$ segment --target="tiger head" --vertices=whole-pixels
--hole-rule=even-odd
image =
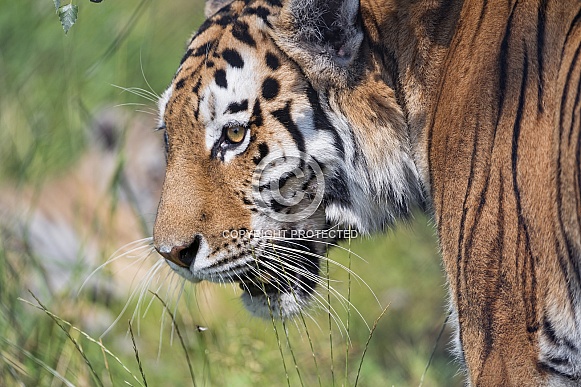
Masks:
[[[281,0],[210,1],[206,6],[207,20],[194,35],[171,84],[160,100],[160,126],[165,132],[167,159],[166,175],[154,229],[154,246],[177,273],[191,281],[240,282],[246,307],[257,316],[287,318],[296,315],[313,297],[326,247],[343,236],[341,230],[352,228],[364,233],[381,229],[408,212],[411,205],[421,199],[421,189],[403,113],[390,86],[390,75],[381,69],[381,62],[372,49],[374,37],[362,25],[358,1],[333,2],[292,0],[282,5]]]

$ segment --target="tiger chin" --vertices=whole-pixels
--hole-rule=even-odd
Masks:
[[[410,2],[391,0],[234,0],[207,0],[205,21],[193,36],[171,84],[159,101],[160,121],[166,139],[167,171],[154,229],[154,246],[176,272],[191,281],[239,282],[244,303],[253,314],[268,318],[291,318],[316,301],[327,247],[341,238],[333,230],[355,229],[362,233],[383,231],[418,206],[434,217],[450,292],[451,323],[456,330],[457,356],[466,368],[470,385],[581,385],[581,99],[581,5],[578,1],[422,0]]]

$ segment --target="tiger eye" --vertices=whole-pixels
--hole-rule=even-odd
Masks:
[[[242,126],[235,126],[227,128],[226,135],[227,139],[232,143],[239,143],[243,140],[245,136],[246,130],[247,129]]]

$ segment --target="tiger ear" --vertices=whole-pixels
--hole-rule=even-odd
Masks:
[[[205,4],[205,17],[208,18],[215,14],[216,12],[226,5],[232,2],[234,0],[207,0]]]
[[[359,0],[289,0],[285,3],[278,19],[274,33],[275,39],[281,48],[305,70],[313,83],[323,86],[346,86],[353,75],[352,69],[363,39],[363,30],[361,25]]]

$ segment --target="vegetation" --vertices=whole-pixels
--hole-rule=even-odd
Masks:
[[[236,286],[209,284],[184,284],[150,253],[148,241],[130,242],[150,235],[155,208],[140,196],[148,189],[133,181],[132,163],[146,151],[133,149],[130,128],[161,143],[158,150],[163,159],[161,139],[152,129],[155,125],[151,92],[160,93],[170,80],[183,53],[185,40],[202,21],[202,3],[182,0],[163,2],[140,0],[113,1],[95,5],[86,1],[78,10],[79,23],[65,35],[54,17],[55,4],[48,1],[0,1],[0,134],[0,386],[99,386],[140,385],[253,386],[272,385],[311,386],[352,385],[441,386],[460,385],[457,368],[446,349],[450,337],[447,329],[438,341],[446,316],[444,277],[440,265],[433,229],[424,215],[386,235],[348,241],[329,252],[329,258],[353,270],[361,280],[335,264],[329,266],[329,284],[353,304],[345,308],[338,297],[329,297],[339,320],[315,309],[302,319],[285,323],[257,320],[243,310]],[[125,244],[116,261],[96,271],[95,280],[82,287],[89,274]],[[110,123],[114,128],[113,152],[107,148]],[[145,174],[145,184],[158,187],[161,181]]]

